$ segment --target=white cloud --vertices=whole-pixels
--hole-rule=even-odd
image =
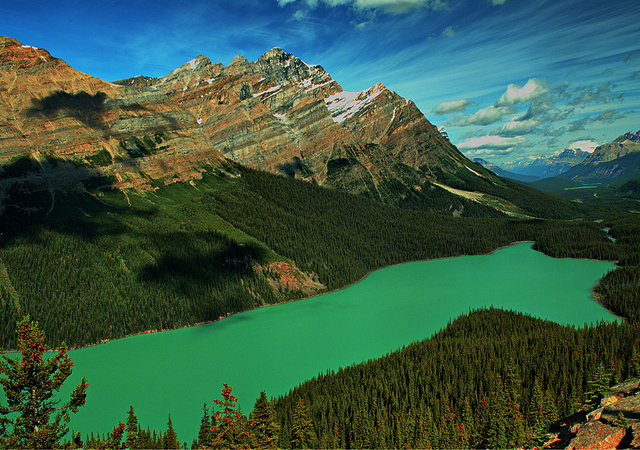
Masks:
[[[519,136],[530,133],[539,125],[539,121],[532,119],[525,120],[515,120],[507,122],[499,129],[492,132],[491,135],[508,136]]]
[[[503,116],[513,111],[508,107],[496,107],[492,105],[481,109],[476,112],[475,113],[465,117],[455,116],[449,119],[445,125],[452,126],[489,125],[502,120]]]
[[[432,114],[439,115],[451,114],[451,113],[464,111],[471,103],[468,98],[465,99],[442,102],[432,110]]]
[[[293,15],[294,20],[300,21],[306,19],[307,15],[307,13],[306,12],[302,10],[297,10]]]
[[[589,153],[593,152],[595,148],[599,145],[598,143],[592,140],[580,140],[572,143],[567,147],[570,149],[578,149],[589,152]]]
[[[528,141],[522,136],[511,137],[491,136],[480,136],[482,137],[471,138],[456,145],[460,149],[510,149],[519,146],[527,145]]]
[[[537,99],[549,92],[550,90],[547,86],[545,80],[537,79],[533,78],[528,80],[524,86],[519,86],[515,84],[509,84],[506,91],[502,95],[496,103],[495,106],[507,106],[530,101]]]

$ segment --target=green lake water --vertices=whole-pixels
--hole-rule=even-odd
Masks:
[[[617,319],[591,298],[591,287],[615,265],[606,262],[550,258],[533,250],[531,243],[520,243],[497,251],[489,255],[461,257],[397,265],[374,272],[362,281],[343,290],[312,298],[235,315],[215,323],[172,331],[136,336],[69,352],[75,364],[73,376],[67,382],[69,390],[85,375],[89,384],[86,406],[72,418],[71,428],[81,431],[83,437],[92,431],[106,432],[125,419],[130,404],[134,406],[140,424],[165,431],[169,412],[180,440],[189,443],[197,435],[204,401],[211,407],[213,398],[219,398],[223,382],[230,383],[245,413],[249,413],[261,390],[265,390],[268,396],[277,396],[319,373],[378,357],[417,340],[427,338],[461,314],[473,309],[492,306],[519,311],[564,324],[581,325]]]

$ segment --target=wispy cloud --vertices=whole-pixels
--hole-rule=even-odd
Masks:
[[[464,111],[466,108],[472,104],[468,98],[465,99],[441,102],[436,108],[434,108],[431,112],[436,115],[442,115],[455,113]]]
[[[448,2],[445,0],[277,0],[278,5],[282,7],[290,3],[298,1],[306,3],[309,7],[314,8],[321,4],[332,7],[345,5],[353,7],[360,10],[381,10],[385,12],[396,14],[403,14],[419,8],[425,7],[437,11],[442,11],[448,9]]]
[[[610,123],[623,119],[625,115],[616,110],[610,109],[603,111],[596,115],[590,115],[582,117],[579,119],[569,122],[568,127],[568,131],[572,132],[579,131],[583,131],[587,125],[595,122]]]
[[[456,35],[457,34],[454,30],[452,26],[449,26],[442,31],[442,35],[448,37],[452,37]]]
[[[536,130],[541,123],[534,119],[527,119],[525,120],[518,120],[506,122],[500,129],[495,130],[490,133],[491,135],[504,136],[520,136],[531,133]]]
[[[458,147],[462,149],[507,149],[522,145],[527,143],[527,139],[521,136],[512,137],[490,136],[480,136],[482,137],[471,138],[459,144]]]
[[[445,124],[445,126],[456,126],[461,127],[475,125],[479,125],[484,126],[492,124],[502,120],[505,115],[513,112],[512,108],[504,106],[497,107],[492,105],[481,109],[474,113],[468,116],[457,115],[449,119]]]

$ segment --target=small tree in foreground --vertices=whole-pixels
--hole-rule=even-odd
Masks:
[[[75,413],[85,404],[87,383],[84,378],[73,390],[69,400],[59,407],[59,400],[52,399],[72,372],[73,364],[67,354],[66,345],[59,350],[57,354],[47,360],[42,357],[45,351],[45,335],[39,328],[37,322],[32,322],[27,315],[17,325],[19,357],[14,360],[1,353],[0,366],[0,382],[3,386],[8,406],[0,405],[0,447],[33,448],[55,448],[60,446],[60,439],[68,432],[69,412]]]

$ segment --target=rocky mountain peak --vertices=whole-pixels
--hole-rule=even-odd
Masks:
[[[228,67],[232,66],[248,64],[250,62],[247,60],[241,55],[235,55],[229,64]]]
[[[615,139],[613,142],[623,142],[628,140],[631,141],[636,142],[640,142],[640,131],[635,132],[637,133],[630,132],[626,133],[623,135]]]
[[[312,66],[306,64],[298,58],[289,53],[285,53],[281,48],[275,47],[264,54],[254,63],[255,69],[269,79],[276,83],[291,82],[296,82],[310,77]]]
[[[28,69],[43,64],[57,61],[57,58],[52,57],[49,52],[43,49],[22,44],[15,39],[4,36],[0,38],[0,68],[13,69]]]

